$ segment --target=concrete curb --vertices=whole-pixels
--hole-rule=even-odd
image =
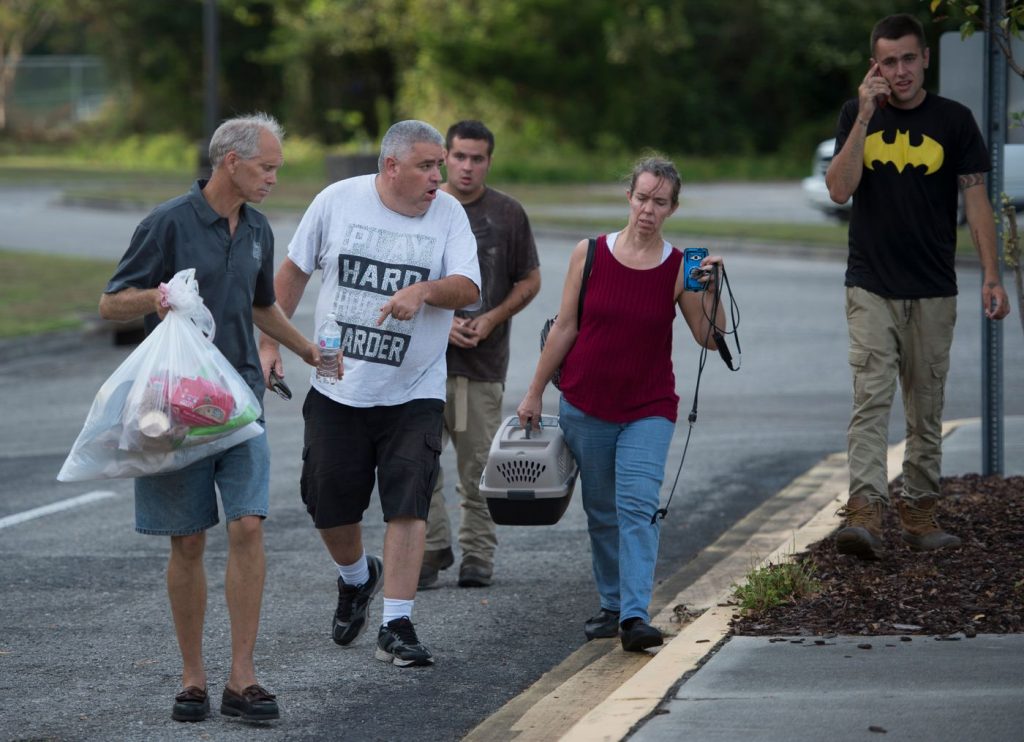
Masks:
[[[656,710],[658,706],[682,679],[697,670],[714,650],[730,634],[730,622],[735,609],[731,602],[733,585],[742,581],[752,568],[785,561],[834,532],[841,521],[836,512],[848,498],[848,473],[845,454],[835,454],[814,467],[787,487],[779,496],[796,498],[812,482],[819,482],[816,492],[808,493],[819,505],[816,513],[798,526],[791,536],[779,541],[775,532],[775,548],[767,557],[757,562],[758,548],[766,536],[757,533],[731,558],[718,565],[693,585],[682,591],[668,606],[683,605],[706,609],[699,617],[687,625],[632,677],[582,718],[561,738],[561,742],[613,742],[624,739]],[[888,447],[888,471],[901,472],[905,441]],[[943,437],[948,435],[968,420],[954,420],[943,424]],[[667,608],[651,621],[657,625],[665,621]],[[777,516],[783,521],[788,509]],[[745,554],[751,560],[742,565]]]

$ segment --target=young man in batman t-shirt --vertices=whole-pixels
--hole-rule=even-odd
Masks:
[[[983,268],[982,305],[988,319],[1001,319],[1009,313],[1009,302],[999,276],[993,211],[986,192],[984,173],[989,170],[988,152],[969,109],[958,103],[926,92],[923,85],[930,54],[919,22],[907,14],[886,17],[877,23],[871,35],[872,62],[856,97],[844,104],[839,117],[835,156],[825,177],[831,198],[839,204],[853,197],[845,286],[854,400],[848,435],[850,486],[844,526],[836,535],[838,552],[873,560],[882,556],[882,512],[889,503],[887,470],[888,420],[898,378],[902,389],[907,428],[902,487],[898,505],[903,541],[913,550],[926,551],[960,546],[960,539],[942,530],[936,518],[941,462],[941,429],[943,397],[956,314],[955,248],[958,193],[962,194],[967,221]]]

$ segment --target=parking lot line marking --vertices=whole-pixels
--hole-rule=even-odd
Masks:
[[[0,529],[19,524],[36,518],[74,508],[83,505],[117,496],[116,492],[104,490],[99,490],[30,510],[0,518]]]

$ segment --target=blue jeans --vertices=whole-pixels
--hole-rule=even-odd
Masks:
[[[652,524],[652,517],[659,506],[660,492],[669,445],[674,431],[674,424],[664,417],[649,417],[625,424],[607,422],[585,414],[562,397],[560,404],[560,426],[580,469],[583,506],[588,518],[593,571],[603,609],[620,612],[620,622],[635,617],[649,623],[648,607],[651,598],[659,540],[659,523]]]

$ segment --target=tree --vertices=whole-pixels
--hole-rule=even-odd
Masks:
[[[919,0],[734,0],[730,3],[701,3],[691,0],[247,0],[219,0],[222,109],[226,114],[259,107],[274,112],[293,133],[310,135],[326,143],[375,142],[393,120],[415,116],[442,126],[458,118],[482,118],[497,131],[504,147],[517,142],[520,151],[557,156],[569,147],[601,156],[652,147],[670,153],[708,156],[780,153],[808,157],[814,145],[834,129],[836,110],[854,91],[867,66],[869,28],[879,16],[898,11],[926,13]],[[63,38],[105,58],[109,78],[120,85],[119,103],[106,123],[110,131],[181,131],[198,138],[201,130],[202,52],[201,1],[143,2],[136,0],[50,0],[67,8],[60,21]]]
[[[13,88],[18,66],[26,50],[30,49],[53,25],[57,18],[60,4],[57,0],[5,0],[0,6],[0,131],[5,131],[8,125],[7,108],[8,97]]]
[[[104,58],[109,78],[120,88],[119,105],[113,113],[117,118],[106,122],[109,130],[117,132],[182,132],[197,139],[202,135],[203,89],[203,5],[201,0],[176,0],[172,2],[140,2],[136,0],[64,0],[67,8],[61,23],[83,29],[86,50]],[[219,20],[221,112],[226,116],[257,110],[277,111],[282,93],[281,69],[259,57],[274,27],[274,2],[270,0],[219,0]]]
[[[992,31],[992,38],[1006,59],[1009,69],[1024,79],[1024,60],[1015,59],[1012,41],[1024,38],[1024,0],[1011,0],[1003,3],[1003,11],[999,16],[995,23],[988,17],[982,4],[973,0],[966,2],[962,0],[930,0],[931,13],[937,22],[952,20],[959,23],[959,28],[962,38],[966,38],[978,31],[988,33]],[[1011,112],[1015,125],[1024,126],[1024,112]]]
[[[965,38],[980,30],[985,32],[994,31],[993,37],[1000,50],[1006,58],[1009,66],[1017,75],[1024,77],[1024,62],[1015,59],[1012,46],[1012,39],[1021,39],[1024,28],[1024,0],[1011,0],[1003,3],[1003,12],[993,25],[983,4],[974,0],[967,2],[963,0],[930,0],[930,10],[937,21],[952,19],[960,23],[960,35]]]
[[[329,143],[357,141],[370,146],[391,125],[403,73],[413,65],[422,47],[418,26],[422,21],[419,0],[283,0],[275,5],[275,30],[262,59],[282,66],[285,85],[284,105],[290,127]]]

